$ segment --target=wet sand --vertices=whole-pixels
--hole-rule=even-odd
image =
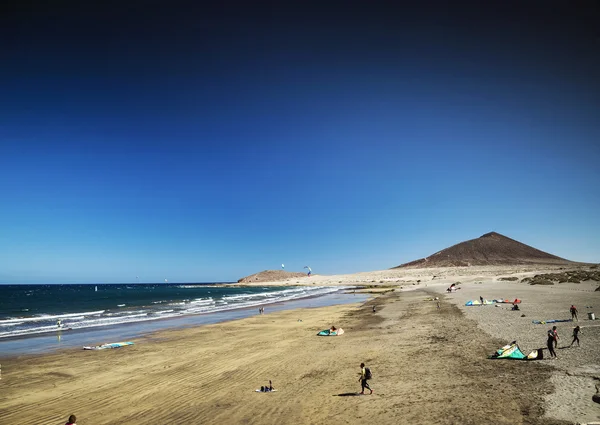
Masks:
[[[69,414],[76,413],[79,424],[228,423],[352,424],[356,423],[467,424],[558,424],[571,422],[545,417],[547,400],[556,390],[552,378],[559,362],[488,361],[487,356],[506,341],[503,335],[492,336],[469,314],[465,315],[452,299],[441,294],[441,308],[425,298],[438,295],[430,288],[416,291],[389,292],[363,305],[348,305],[277,312],[235,321],[155,334],[135,341],[136,345],[115,350],[98,351],[68,350],[55,354],[2,358],[2,379],[0,383],[0,423],[64,423]],[[374,395],[359,396],[358,371],[362,361],[372,368]],[[316,333],[332,324],[344,328],[346,333],[338,337],[317,337]],[[267,384],[270,378],[278,392],[257,393],[253,390]],[[372,312],[372,303],[377,304],[377,313]]]

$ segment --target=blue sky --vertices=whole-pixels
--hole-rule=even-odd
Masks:
[[[600,42],[578,18],[581,11],[550,10],[538,25],[501,10],[496,16],[470,9],[477,24],[465,25],[463,12],[356,8],[337,16],[333,7],[315,15],[302,8],[222,10],[203,10],[196,22],[184,3],[166,13],[158,8],[123,15],[106,24],[109,14],[84,6],[66,13],[48,8],[29,15],[16,7],[11,36],[2,44],[11,66],[0,69],[0,283],[119,282],[160,282],[231,281],[268,268],[300,271],[308,263],[316,273],[331,274],[384,269],[419,258],[493,230],[548,252],[577,261],[600,262],[600,165],[600,60]]]

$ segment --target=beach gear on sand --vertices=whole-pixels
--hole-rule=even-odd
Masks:
[[[479,300],[470,300],[465,303],[465,306],[476,306],[487,305],[491,305],[495,302],[494,301],[490,300],[484,300],[483,303]]]
[[[574,320],[570,319],[552,319],[543,321],[536,320],[532,320],[532,323],[535,324],[545,324],[552,323],[567,322],[571,322]]]
[[[507,299],[496,299],[492,300],[483,300],[483,304],[480,300],[470,300],[465,303],[466,306],[471,306],[488,305],[502,303],[513,304],[517,304],[521,303],[521,300],[517,299],[516,298],[513,302]]]
[[[492,359],[502,359],[525,360],[543,360],[543,350],[539,349],[533,350],[530,354],[526,355],[520,349],[515,341],[502,347],[493,354],[487,358]]]
[[[316,335],[321,336],[338,336],[343,334],[344,332],[344,330],[340,328],[339,328],[334,331],[327,329],[321,331]]]
[[[119,348],[125,346],[132,345],[135,343],[131,342],[118,342],[116,343],[108,343],[96,346],[84,346],[83,349],[86,350],[97,350],[108,349]]]

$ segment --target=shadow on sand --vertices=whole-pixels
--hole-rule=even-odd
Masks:
[[[332,396],[346,397],[355,396],[359,396],[362,394],[355,392],[350,392],[352,393],[347,393],[335,394]]]

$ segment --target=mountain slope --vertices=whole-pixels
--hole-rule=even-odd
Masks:
[[[237,281],[239,283],[260,282],[264,282],[281,281],[291,278],[299,278],[308,276],[306,273],[294,272],[290,272],[282,270],[266,270],[261,272],[242,278]]]
[[[524,244],[495,232],[490,232],[478,238],[459,243],[436,253],[428,257],[403,264],[393,268],[408,267],[420,268],[429,267],[448,267],[486,265],[508,265],[531,264],[573,264],[573,262],[545,252]]]

